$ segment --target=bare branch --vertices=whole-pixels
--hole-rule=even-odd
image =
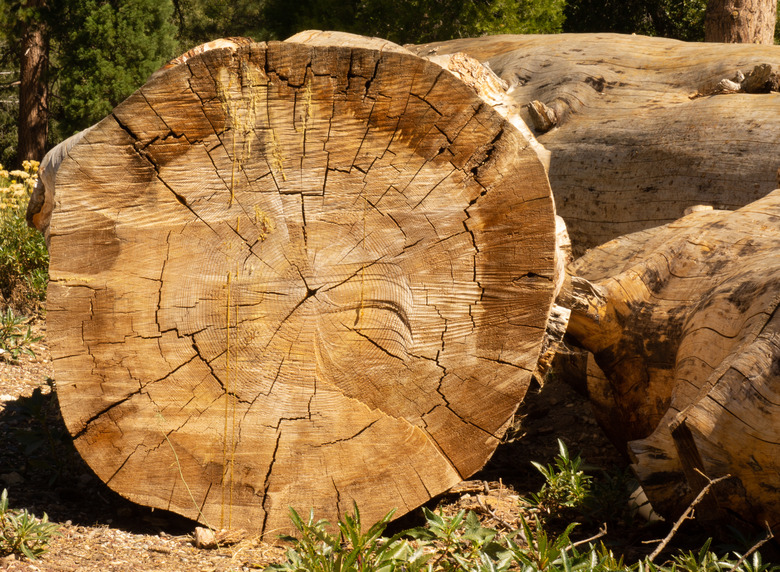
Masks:
[[[758,542],[745,553],[730,570],[730,572],[733,572],[739,569],[743,562],[744,562],[755,552],[764,544],[766,543],[774,537],[773,532],[767,521],[766,523],[767,531],[767,535],[765,538]]]
[[[731,478],[731,475],[726,475],[715,479],[711,479],[699,471],[698,472],[707,479],[708,482],[675,523],[670,532],[660,543],[659,545],[648,558],[648,561],[651,562],[662,552],[672,539],[684,521],[690,519],[694,508],[706,495],[712,487],[714,485],[724,480]]]
[[[600,528],[598,533],[591,537],[587,539],[581,540],[571,544],[569,548],[575,548],[582,545],[587,544],[596,540],[606,535],[607,533],[607,525],[605,522]]]

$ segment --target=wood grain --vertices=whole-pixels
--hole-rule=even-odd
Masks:
[[[540,350],[554,293],[556,255],[554,209],[545,170],[526,140],[468,88],[438,66],[403,52],[272,43],[209,50],[159,73],[72,147],[59,169],[50,233],[51,259],[48,322],[62,414],[82,456],[111,488],[141,504],[171,510],[215,527],[240,527],[269,534],[289,529],[288,507],[333,520],[357,502],[367,523],[396,507],[400,516],[480,469],[490,456],[524,396]]]
[[[780,329],[780,234],[780,189],[736,211],[697,211],[669,225],[619,238],[589,252],[570,266],[572,273],[592,282],[588,301],[573,309],[568,332],[593,354],[602,374],[595,368],[587,381],[599,419],[616,442],[621,442],[633,456],[635,470],[654,508],[666,516],[677,517],[706,482],[698,470],[713,479],[730,473],[733,478],[715,487],[717,503],[708,510],[710,519],[738,517],[758,525],[780,525]]]
[[[762,197],[776,188],[780,153],[780,93],[713,94],[719,80],[733,78],[738,70],[747,75],[759,64],[769,64],[776,72],[780,67],[780,46],[688,43],[668,39],[616,34],[566,34],[549,36],[529,35],[498,35],[406,47],[421,56],[464,52],[487,64],[510,85],[510,95],[520,107],[537,101],[554,110],[558,119],[555,128],[535,136],[552,153],[550,178],[559,214],[566,220],[576,255],[616,237],[674,221],[691,205],[706,204],[718,209],[736,209]]]

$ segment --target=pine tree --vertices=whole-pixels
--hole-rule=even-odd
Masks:
[[[60,136],[65,137],[88,126],[104,117],[119,103],[142,84],[163,63],[176,55],[176,29],[173,23],[173,5],[171,0],[62,0],[55,11],[52,32],[58,72],[56,111]]]

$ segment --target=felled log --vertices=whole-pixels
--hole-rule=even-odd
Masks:
[[[736,91],[717,87],[723,81],[752,75],[758,65],[776,77],[780,66],[780,48],[775,46],[687,43],[668,39],[612,34],[566,34],[550,36],[490,36],[406,47],[421,56],[466,53],[485,63],[510,86],[510,97],[525,110],[524,118],[529,125],[536,124],[538,141],[552,153],[550,179],[559,213],[566,221],[576,254],[625,234],[668,223],[682,216],[687,207],[700,204],[732,210],[764,196],[775,188],[780,154],[780,98],[770,78],[754,90],[738,82]]]
[[[714,487],[714,499],[696,509],[700,518],[724,519],[736,516],[760,526],[780,524],[780,267],[780,189],[736,211],[698,210],[671,224],[619,238],[591,251],[571,265],[578,304],[573,307],[568,334],[594,355],[598,368],[591,368],[588,387],[600,422],[614,441],[630,452],[636,473],[654,509],[666,517],[676,517],[709,480],[729,474],[732,478]]]
[[[272,534],[289,528],[288,506],[334,520],[357,501],[366,523],[397,507],[397,517],[479,470],[491,455],[525,392],[541,349],[556,287],[556,230],[552,198],[544,167],[525,138],[470,88],[437,65],[398,51],[272,43],[218,48],[189,57],[159,73],[69,149],[57,172],[49,232],[51,262],[47,320],[61,411],[80,453],[103,482],[132,501],[177,512],[216,528],[241,528]]]

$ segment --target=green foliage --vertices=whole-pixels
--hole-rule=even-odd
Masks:
[[[264,3],[256,0],[173,0],[175,11],[174,20],[178,27],[179,52],[183,53],[194,46],[222,37],[233,36],[243,36],[261,40],[266,39],[269,35],[266,26],[266,20],[264,12]]]
[[[41,520],[31,514],[25,509],[21,511],[8,509],[8,491],[4,489],[0,495],[0,554],[17,554],[31,559],[35,559],[46,551],[53,536],[58,534],[57,525],[49,522],[46,513]]]
[[[702,41],[704,37],[704,16],[707,0],[568,0],[565,9],[565,19],[564,32],[606,32],[631,33],[672,38],[689,41]]]
[[[741,554],[720,556],[710,550],[711,539],[696,551],[681,551],[662,564],[655,564],[646,557],[633,564],[627,564],[602,543],[597,546],[590,540],[576,542],[572,537],[578,523],[570,523],[557,532],[547,527],[538,507],[531,510],[537,514],[530,521],[521,512],[519,529],[501,532],[483,525],[476,513],[463,510],[451,515],[422,508],[425,525],[400,532],[388,539],[382,536],[392,516],[392,511],[363,534],[358,507],[354,506],[354,515],[347,514],[338,524],[336,535],[329,531],[329,524],[322,520],[316,521],[312,512],[306,522],[291,508],[291,519],[300,537],[282,537],[294,545],[288,550],[285,562],[272,565],[266,570],[290,572],[502,572],[512,571],[537,572],[780,572],[780,566],[764,563],[757,551],[740,563]],[[562,510],[588,506],[588,490],[598,490],[582,472],[580,457],[572,459],[563,443],[559,441],[560,452],[553,465],[534,464],[545,477],[546,482],[534,498],[552,498]],[[624,489],[628,479],[618,475],[607,486]],[[623,503],[628,499],[616,494],[616,502]],[[566,493],[551,495],[554,488]]]
[[[294,509],[290,509],[291,519],[294,525],[301,535],[299,539],[288,537],[283,538],[296,544],[287,553],[287,562],[271,565],[268,570],[291,572],[356,572],[373,571],[390,572],[396,570],[420,570],[425,558],[421,552],[412,551],[408,542],[400,540],[398,536],[388,539],[381,536],[392,517],[393,511],[369,528],[366,533],[361,532],[361,522],[358,508],[355,504],[353,516],[348,514],[338,523],[339,537],[327,532],[329,522],[322,520],[315,521],[311,511],[308,521],[304,521]]]
[[[18,362],[19,355],[26,354],[34,357],[35,354],[31,347],[31,344],[41,339],[41,337],[32,335],[31,327],[26,318],[15,315],[12,309],[8,307],[5,312],[0,313],[0,351],[1,349],[0,358],[14,363]]]
[[[305,522],[291,509],[291,520],[300,534],[299,538],[283,537],[294,543],[287,553],[285,562],[270,565],[266,570],[282,572],[502,572],[518,570],[528,572],[717,572],[733,569],[737,572],[780,572],[780,566],[764,564],[758,552],[735,568],[740,558],[739,554],[720,556],[711,551],[709,540],[697,552],[681,552],[660,566],[644,558],[631,566],[618,558],[602,544],[595,546],[591,543],[581,551],[571,537],[576,524],[569,524],[565,530],[554,536],[537,520],[532,525],[521,516],[521,528],[504,534],[482,525],[475,513],[462,511],[450,516],[424,509],[425,526],[400,532],[391,538],[381,537],[393,512],[389,514],[362,534],[359,513],[356,506],[354,516],[348,515],[338,523],[339,534],[330,534],[326,520],[315,521],[312,513]]]
[[[427,554],[431,564],[430,569],[451,571],[462,570],[493,570],[492,566],[498,565],[498,569],[503,569],[509,562],[509,553],[504,545],[496,541],[497,531],[482,526],[475,513],[462,510],[450,517],[422,508],[427,524],[423,527],[408,530],[405,534],[421,542],[422,554]]]
[[[36,230],[28,227],[25,217],[26,206],[37,178],[38,162],[25,162],[23,171],[4,171],[0,166],[0,293],[8,305],[22,311],[39,309],[45,297],[48,280],[48,253],[43,236]]]
[[[392,2],[384,0],[303,0],[292,5],[285,0],[268,0],[264,14],[271,36],[282,40],[299,31],[310,28],[337,30],[385,38],[398,43],[418,43],[502,33],[553,33],[562,31],[564,0],[459,0],[446,2],[439,0],[399,0]]]
[[[62,3],[52,15],[53,62],[57,67],[56,100],[53,110],[58,117],[58,131],[63,138],[83,129],[103,118],[119,103],[144,83],[159,66],[176,55],[176,29],[173,23],[173,4],[170,0],[70,0]]]
[[[7,61],[3,61],[2,54],[9,52],[7,44],[5,44],[0,35],[0,164],[15,164],[16,159],[17,133],[17,122],[19,103],[17,82],[19,78],[18,67]]]
[[[531,495],[530,504],[538,508],[544,519],[559,515],[567,509],[575,509],[581,507],[590,495],[592,478],[581,470],[582,461],[580,457],[571,458],[566,445],[558,439],[559,453],[555,460],[555,465],[545,466],[537,462],[532,462],[533,466],[544,476],[545,482],[539,492]]]

